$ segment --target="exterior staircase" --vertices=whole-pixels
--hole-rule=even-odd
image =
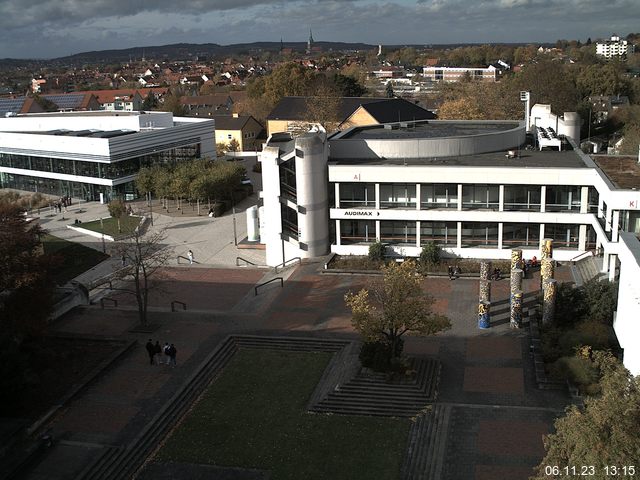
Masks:
[[[606,274],[601,272],[602,268],[602,257],[588,256],[578,261],[571,264],[571,268],[572,274],[574,278],[576,286],[581,286],[594,278],[601,279],[607,276]]]

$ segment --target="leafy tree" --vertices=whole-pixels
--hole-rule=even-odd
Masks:
[[[41,254],[40,237],[45,233],[37,223],[28,223],[19,206],[0,201],[0,404],[16,399],[29,378],[28,358],[21,348],[26,339],[40,336],[51,310],[54,283],[51,277],[51,273],[55,260]]]
[[[120,221],[121,217],[125,215],[127,209],[124,201],[119,199],[111,201],[108,205],[108,210],[111,217],[116,218],[118,227],[118,232],[121,233],[121,223]]]
[[[307,98],[306,104],[309,120],[319,124],[329,132],[336,129],[341,119],[339,118],[340,100],[336,91],[324,83],[316,90],[315,95]]]
[[[640,377],[633,377],[612,354],[604,352],[592,352],[587,348],[580,353],[600,374],[600,394],[586,398],[583,410],[574,405],[568,408],[565,416],[555,420],[555,433],[547,436],[544,441],[546,454],[539,466],[534,480],[546,480],[552,478],[561,478],[561,471],[556,475],[551,475],[544,468],[553,465],[563,466],[582,465],[594,466],[597,473],[593,478],[612,478],[604,474],[603,467],[613,465],[617,466],[634,465],[637,469],[637,461],[640,456],[640,437],[637,432],[640,421]]]
[[[223,142],[218,142],[220,143],[216,143],[216,155],[217,157],[221,157],[224,156],[227,151],[227,144]]]
[[[148,321],[147,317],[149,296],[151,292],[160,288],[162,277],[158,271],[167,263],[172,254],[172,250],[163,243],[165,236],[164,232],[160,231],[148,233],[143,233],[136,229],[133,235],[116,245],[116,253],[123,258],[127,268],[115,271],[115,278],[126,280],[132,278],[134,287],[119,289],[135,296],[138,308],[139,320],[141,325],[146,325]]]
[[[381,242],[377,241],[369,246],[368,253],[368,258],[372,261],[377,261],[381,262],[384,261],[384,257],[386,252],[386,246]]]
[[[154,91],[149,91],[142,104],[141,107],[142,110],[150,111],[151,110],[157,109],[159,105],[159,103],[156,97],[153,92]]]
[[[385,342],[389,347],[390,360],[400,355],[398,346],[403,335],[407,333],[422,335],[432,335],[451,327],[450,319],[431,311],[435,299],[422,291],[423,277],[416,273],[416,264],[410,260],[399,264],[395,262],[383,267],[383,278],[354,294],[350,292],[345,296],[345,302],[352,311],[352,325],[364,338],[365,342]]]
[[[624,69],[622,65],[611,62],[604,64],[593,64],[582,68],[576,79],[577,86],[580,90],[583,97],[598,95],[626,95],[630,86],[624,75]]]
[[[422,265],[437,265],[440,261],[440,248],[435,241],[431,241],[426,244],[422,249],[419,259]]]
[[[309,94],[317,73],[314,71],[294,62],[289,62],[280,65],[275,68],[269,76],[258,77],[247,85],[247,93],[250,98],[257,98],[262,97],[272,109],[280,99],[286,96],[306,96]]]
[[[387,98],[394,98],[395,96],[394,89],[393,91],[393,86],[391,81],[388,81],[385,88],[385,94]]]
[[[545,59],[535,63],[527,64],[523,71],[515,76],[515,81],[520,90],[527,90],[531,92],[532,103],[550,104],[555,112],[577,111],[580,98],[575,82],[575,71],[559,63]]]
[[[163,105],[162,106],[162,110],[167,112],[171,112],[175,116],[179,117],[181,116],[185,116],[187,112],[186,106],[181,103],[182,96],[178,91],[173,93],[165,96]]]
[[[234,138],[230,140],[227,147],[227,151],[234,152],[236,152],[240,150],[240,145],[238,141]]]
[[[355,77],[336,73],[333,77],[333,81],[337,90],[339,96],[352,97],[360,97],[366,94],[367,90]]]

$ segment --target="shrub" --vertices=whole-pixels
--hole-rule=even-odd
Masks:
[[[429,242],[423,247],[419,258],[420,264],[425,265],[435,265],[439,264],[440,260],[440,255],[441,251],[439,247],[434,241]]]
[[[384,257],[385,255],[386,249],[385,245],[381,242],[376,242],[369,246],[368,256],[370,260],[375,261],[380,261],[380,262],[384,261]]]
[[[591,386],[599,381],[599,373],[590,360],[582,356],[575,355],[562,357],[555,362],[551,367],[551,373],[553,377],[560,379],[568,379],[579,387],[582,392],[593,390]]]

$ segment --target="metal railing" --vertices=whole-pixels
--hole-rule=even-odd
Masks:
[[[246,263],[244,264],[251,264],[249,265],[260,266],[242,257],[237,256],[235,260],[236,264],[236,266],[241,266],[238,261],[242,261]]]
[[[258,288],[266,285],[271,283],[275,281],[280,281],[280,285],[282,289],[283,287],[283,278],[281,277],[277,277],[268,281],[255,286],[254,289],[254,296],[257,296],[258,292]]]
[[[177,311],[175,309],[175,305],[178,304],[182,306],[185,311],[187,310],[187,306],[185,302],[175,300],[171,302],[171,311],[173,312]]]
[[[577,261],[582,259],[582,257],[586,258],[588,256],[593,256],[593,252],[589,251],[585,251],[569,260],[571,264],[575,264]]]
[[[301,258],[299,257],[294,257],[290,259],[285,261],[282,263],[275,266],[274,269],[275,273],[278,273],[278,269],[281,268],[285,268],[289,263],[297,261],[299,263],[301,263]]]

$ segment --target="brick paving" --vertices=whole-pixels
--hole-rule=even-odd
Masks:
[[[95,306],[73,311],[53,326],[59,332],[106,335],[138,340],[138,345],[91,386],[58,417],[53,425],[56,437],[63,439],[27,478],[63,479],[82,469],[99,455],[101,445],[125,445],[134,438],[201,362],[228,333],[299,334],[356,338],[343,297],[346,292],[360,290],[369,279],[362,275],[335,275],[318,273],[319,264],[304,264],[295,269],[282,288],[275,288],[254,298],[253,287],[266,275],[263,270],[214,268],[182,266],[166,270],[165,293],[153,297],[149,320],[158,328],[150,334],[129,332],[137,322],[136,312],[122,294],[118,309],[101,309]],[[510,330],[508,319],[508,279],[492,283],[492,329],[477,329],[478,280],[462,278],[451,281],[445,277],[425,279],[424,290],[435,297],[434,311],[447,314],[453,322],[452,330],[430,338],[406,337],[406,353],[435,356],[442,362],[438,402],[452,406],[451,417],[445,439],[442,479],[527,478],[542,456],[542,434],[551,431],[554,418],[561,413],[568,400],[562,392],[540,391],[535,385],[526,329]],[[149,337],[178,346],[178,367],[149,366],[144,344]],[[524,283],[527,301],[531,304],[539,280],[535,271]],[[169,312],[168,299],[178,299],[189,304],[186,312]],[[241,304],[249,305],[248,310],[238,314]],[[66,471],[59,463],[70,462]],[[559,267],[557,275],[567,274]]]

